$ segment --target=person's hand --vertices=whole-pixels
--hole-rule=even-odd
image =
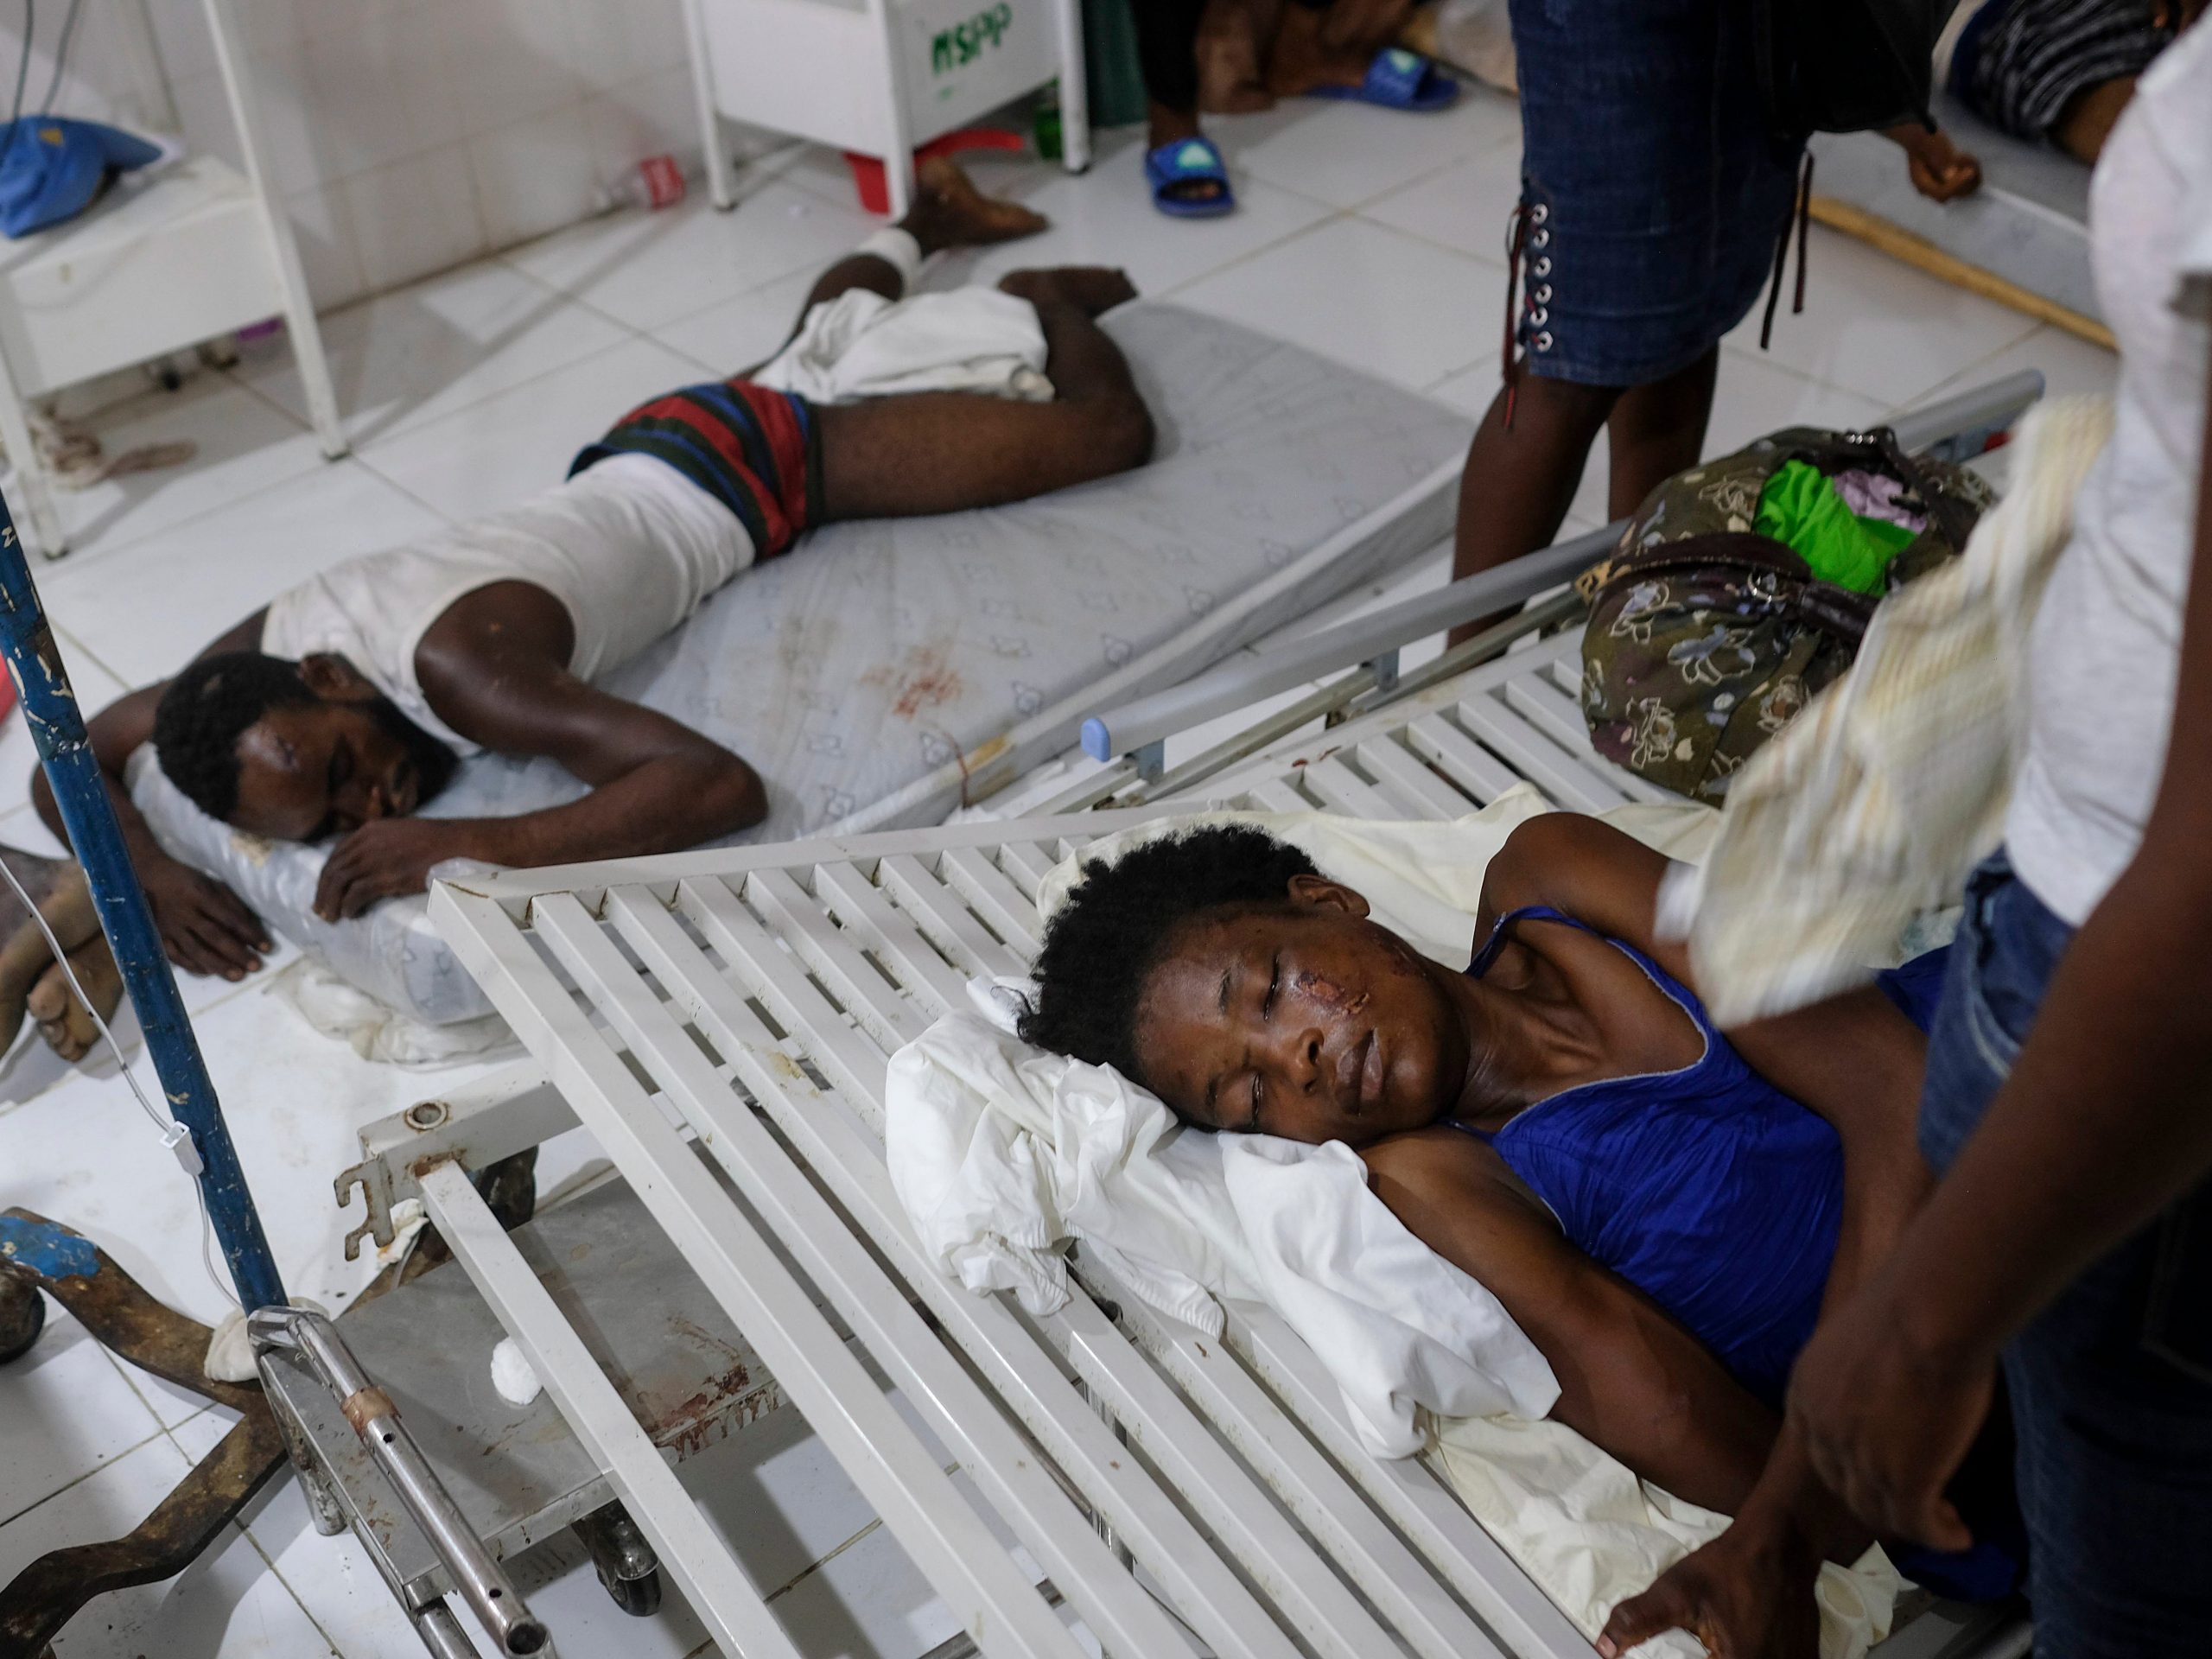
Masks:
[[[327,922],[354,918],[383,898],[425,892],[429,870],[446,859],[475,855],[474,826],[464,821],[401,817],[374,820],[346,835],[339,842],[323,868],[314,906],[316,915]]]
[[[1977,158],[1965,152],[1947,148],[1947,154],[1937,156],[1915,151],[1909,156],[1908,171],[1914,187],[1923,196],[1942,204],[1975,193],[1982,183],[1982,173]]]
[[[1597,1643],[1598,1653],[1611,1659],[1669,1630],[1683,1629],[1703,1643],[1713,1659],[1818,1659],[1819,1616],[1814,1590],[1820,1567],[1818,1552],[1746,1518],[1670,1567],[1645,1592],[1616,1606]]]
[[[1819,1478],[1853,1513],[1881,1536],[1905,1538],[1942,1550],[1967,1549],[1974,1540],[1943,1491],[1979,1432],[1992,1402],[1995,1364],[1989,1359],[1952,1361],[1939,1358],[1916,1330],[1916,1313],[1885,1273],[1825,1319],[1795,1364],[1787,1413]]]
[[[175,964],[194,974],[216,975],[235,982],[262,967],[262,956],[274,947],[257,917],[229,887],[175,861],[163,858],[142,863],[140,875],[165,952]]]

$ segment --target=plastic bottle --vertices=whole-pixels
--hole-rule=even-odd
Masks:
[[[1063,126],[1058,87],[1056,80],[1041,93],[1033,112],[1033,138],[1038,156],[1047,161],[1058,161],[1063,156]]]
[[[620,207],[666,208],[681,202],[686,193],[686,181],[683,169],[674,156],[664,154],[649,156],[625,172],[614,184],[601,188],[594,195],[594,211],[604,213]]]

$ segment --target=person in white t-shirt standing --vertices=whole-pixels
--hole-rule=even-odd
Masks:
[[[1920,1145],[1940,1181],[1885,1265],[1825,1321],[1795,1366],[1783,1446],[1876,1533],[1955,1550],[1970,1540],[1942,1491],[1993,1405],[2000,1363],[2014,1421],[2037,1659],[2180,1659],[2212,1651],[2212,34],[2183,4],[2184,33],[2150,69],[2105,149],[2093,184],[2090,228],[2099,296],[2121,349],[2113,438],[2088,480],[2032,635],[2026,744],[2002,849],[1975,873],[1928,1053]],[[1677,1624],[1708,1636],[1724,1656],[1804,1651],[1772,1586],[1793,1580],[1803,1554],[1753,1495],[1728,1533],[1617,1611],[1599,1649],[1609,1656]]]

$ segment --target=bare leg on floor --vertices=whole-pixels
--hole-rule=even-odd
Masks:
[[[1607,423],[1610,461],[1608,521],[1617,521],[1633,514],[1653,488],[1671,476],[1694,465],[1701,454],[1714,392],[1718,360],[1717,345],[1694,363],[1665,380],[1625,390],[1616,401]]]
[[[2107,140],[2133,97],[2137,78],[2131,74],[2093,86],[2071,100],[2051,134],[2062,149],[2085,164],[2095,166]]]
[[[76,1059],[88,1048],[95,1031],[54,963],[46,937],[11,890],[0,891],[0,1050],[14,1039],[28,1009],[66,1059]],[[109,1015],[120,1000],[121,982],[99,928],[98,916],[81,869],[71,861],[42,857],[10,848],[0,848],[0,857],[25,889],[76,968],[100,1015]],[[53,1022],[67,1020],[83,1034],[83,1041],[55,1042]]]
[[[1609,518],[1626,517],[1658,482],[1694,462],[1700,451],[1713,396],[1718,347],[1663,382],[1629,388],[1592,386],[1530,375],[1522,378],[1512,428],[1504,423],[1505,393],[1501,390],[1477,431],[1462,477],[1453,570],[1454,580],[1498,566],[1552,543],[1558,537],[1599,431],[1609,430],[1610,485]],[[1450,643],[1457,644],[1511,614],[1505,610],[1455,628]]]
[[[1004,505],[1134,468],[1150,456],[1152,423],[1121,351],[1093,319],[1135,294],[1124,274],[1113,270],[1079,268],[1013,272],[999,286],[1035,305],[1048,348],[1046,372],[1057,395],[1046,404],[957,392],[922,393],[820,409],[824,521],[931,514]]]

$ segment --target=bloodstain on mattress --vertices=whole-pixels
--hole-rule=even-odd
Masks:
[[[964,683],[950,664],[949,647],[941,645],[909,647],[898,666],[886,665],[871,670],[861,677],[862,684],[878,688],[896,687],[889,712],[896,717],[911,721],[925,710],[943,707],[957,700],[965,691]]]

